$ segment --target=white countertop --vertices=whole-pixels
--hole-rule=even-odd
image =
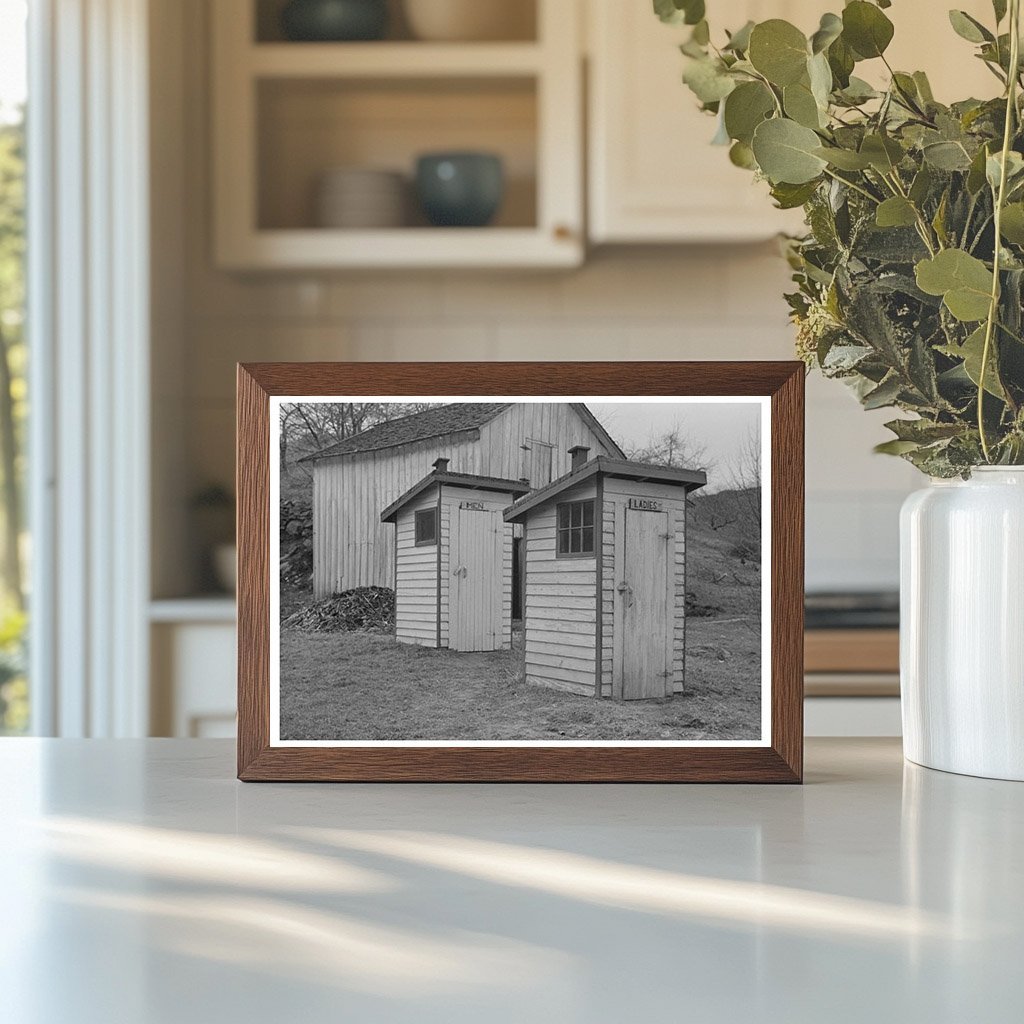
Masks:
[[[902,763],[897,740],[810,740],[805,787],[244,785],[234,781],[233,744],[222,741],[62,741],[0,740],[0,989],[4,1024],[144,1024],[226,1022],[430,1022],[486,1024],[720,1022],[985,1024],[1024,1019],[1024,785],[945,775]]]

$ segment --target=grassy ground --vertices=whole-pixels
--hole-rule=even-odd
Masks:
[[[477,654],[454,653],[401,644],[382,634],[348,632],[320,634],[283,628],[281,638],[281,735],[283,739],[517,739],[540,740],[579,739],[757,739],[760,734],[760,681],[757,633],[742,621],[704,618],[690,622],[687,694],[662,701],[617,702],[567,694],[523,682],[520,651]]]

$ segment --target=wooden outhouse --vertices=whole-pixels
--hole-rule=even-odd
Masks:
[[[394,537],[390,528],[380,522],[380,512],[416,484],[437,454],[448,456],[455,472],[526,481],[534,488],[544,486],[570,469],[567,451],[573,445],[588,445],[595,454],[623,457],[622,451],[584,403],[469,403],[440,404],[424,411],[386,421],[331,445],[299,461],[311,467],[313,482],[313,590],[317,601],[345,590],[365,586],[391,587],[394,571]]]
[[[600,456],[586,461],[587,448],[572,449],[574,470],[553,483],[518,500],[505,511],[505,522],[525,525],[525,670],[527,681],[575,693],[619,699],[664,698],[683,691],[686,582],[686,494],[707,484],[704,472],[642,464]]]
[[[447,458],[438,458],[432,472],[380,513],[382,522],[395,525],[395,634],[398,641],[458,651],[490,651],[510,648],[512,627],[512,567],[513,527],[503,521],[503,509],[530,489],[526,482],[449,472]]]

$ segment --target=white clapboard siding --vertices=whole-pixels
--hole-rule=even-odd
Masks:
[[[438,549],[436,544],[415,546],[415,512],[436,507],[438,498],[435,486],[398,512],[394,529],[397,552],[395,575],[396,600],[395,635],[399,641],[437,647],[438,581]]]
[[[579,444],[591,448],[591,455],[615,455],[569,403],[516,403],[482,427],[379,450],[324,459],[314,463],[314,592],[317,599],[360,586],[393,586],[394,540],[392,526],[380,522],[380,513],[429,473],[436,458],[449,458],[449,471],[517,480],[523,476],[529,453],[523,449],[531,440],[552,446],[552,472],[557,478],[570,470],[569,448]]]
[[[544,505],[528,518],[526,533],[526,579],[524,621],[525,674],[527,681],[588,696],[595,695],[597,591],[596,557],[558,558],[556,554],[556,515],[554,505]],[[557,496],[557,503],[594,498],[596,494],[595,484],[591,481],[578,487],[571,488]]]

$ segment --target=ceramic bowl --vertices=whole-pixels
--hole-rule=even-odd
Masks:
[[[387,0],[290,0],[283,9],[281,15],[282,28],[286,38],[293,41],[368,41],[382,38],[387,28],[388,17]]]
[[[405,176],[396,172],[369,168],[334,168],[324,173],[319,182],[316,198],[316,223],[322,228],[355,229],[397,228],[405,225],[408,203],[408,188]]]
[[[427,219],[435,226],[468,227],[484,226],[491,222],[500,207],[504,194],[504,174],[502,159],[494,154],[478,152],[449,152],[426,154],[420,157],[417,163],[416,180],[417,195]]]

